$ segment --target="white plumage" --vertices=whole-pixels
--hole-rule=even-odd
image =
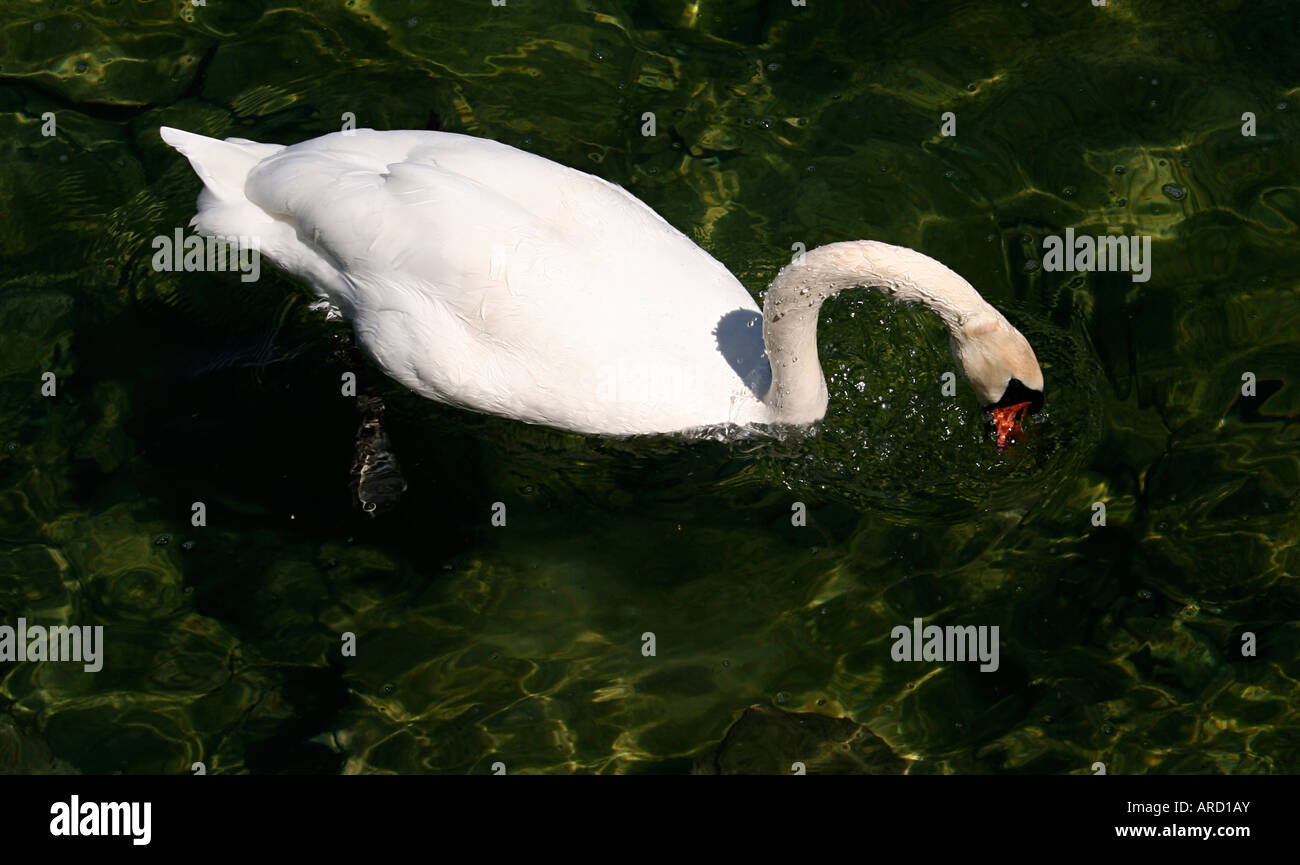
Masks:
[[[786,322],[764,333],[762,314],[746,289],[718,262],[629,193],[599,178],[490,140],[443,132],[358,130],[328,135],[288,147],[234,139],[222,141],[164,127],[161,137],[187,157],[205,185],[193,224],[201,234],[256,236],[262,254],[341,310],[355,328],[359,344],[388,375],[423,396],[468,408],[585,433],[620,435],[677,431],[706,425],[813,421],[825,414],[826,397],[815,345],[816,313],[825,296],[851,284],[881,284],[875,273],[889,263],[894,293],[947,311],[943,297],[955,302],[954,351],[962,323],[984,318],[1024,339],[959,276],[919,253],[878,243],[837,244],[809,252],[803,271],[786,267],[769,293],[768,306],[808,295],[807,285],[825,284],[799,316],[768,315]],[[1011,375],[1041,390],[1041,373],[1034,370],[995,370],[991,391],[1001,393]],[[934,283],[923,289],[894,272],[900,264],[920,267]],[[786,346],[812,342],[800,361],[779,359]],[[769,369],[767,356],[778,357],[778,369]]]

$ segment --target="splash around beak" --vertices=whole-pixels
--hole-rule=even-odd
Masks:
[[[1021,423],[1022,418],[1031,407],[1031,402],[1024,402],[1006,406],[996,407],[989,410],[996,429],[998,448],[1003,448],[1019,440],[1022,434]]]
[[[1044,398],[1042,390],[1026,387],[1019,379],[1011,377],[1001,397],[996,403],[984,406],[996,431],[997,447],[1001,449],[1020,440],[1022,436],[1021,422],[1024,416],[1038,411],[1043,407]]]

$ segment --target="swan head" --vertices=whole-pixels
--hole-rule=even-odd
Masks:
[[[983,409],[988,412],[996,429],[998,446],[1003,447],[1017,440],[1021,433],[1020,420],[1042,408],[1044,397],[1044,378],[1034,352],[1027,339],[999,313],[990,309],[989,313],[965,321],[953,331],[952,350],[965,376],[975,390]]]

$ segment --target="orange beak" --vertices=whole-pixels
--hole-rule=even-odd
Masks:
[[[997,437],[997,447],[1002,448],[1018,440],[1021,433],[1021,418],[1030,406],[1029,401],[1013,405],[991,409],[991,414],[996,425]]]

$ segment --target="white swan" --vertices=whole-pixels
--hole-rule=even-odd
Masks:
[[[341,310],[352,321],[360,345],[390,377],[424,396],[461,407],[584,433],[616,435],[672,432],[716,424],[809,424],[824,417],[829,399],[816,345],[816,323],[822,301],[842,289],[866,285],[935,310],[950,330],[952,355],[997,424],[999,446],[1017,436],[1019,417],[1042,405],[1043,375],[1028,341],[966,281],[940,263],[913,250],[871,241],[840,242],[817,248],[779,272],[768,292],[762,314],[748,292],[723,266],[628,192],[604,180],[491,140],[444,132],[358,130],[324,136],[288,147],[232,138],[222,141],[163,126],[160,136],[187,157],[204,185],[192,223],[201,235],[256,237],[261,253]]]

